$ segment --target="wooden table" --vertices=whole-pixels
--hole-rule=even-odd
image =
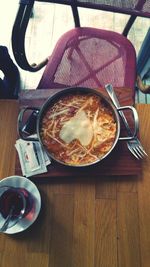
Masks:
[[[106,176],[98,178],[88,177],[77,177],[59,178],[40,180],[34,180],[40,191],[42,199],[42,209],[37,221],[27,231],[14,235],[10,235],[0,234],[0,267],[91,267],[150,267],[150,163],[150,159],[146,158],[142,164],[142,174],[138,176]],[[0,166],[0,179],[14,174],[15,162],[15,150],[14,145],[16,138],[16,125],[18,110],[18,102],[15,100],[0,100],[0,149],[1,153]],[[142,143],[150,156],[150,142],[149,138],[150,126],[149,113],[150,115],[150,105],[142,104],[138,104],[137,108],[140,120],[140,132]]]

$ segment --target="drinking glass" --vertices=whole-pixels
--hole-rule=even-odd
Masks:
[[[8,186],[2,185],[4,186],[0,186],[0,231],[4,233],[7,229],[12,227],[17,224],[20,220],[28,214],[32,208],[33,204],[33,199],[30,193],[24,188],[18,187]]]

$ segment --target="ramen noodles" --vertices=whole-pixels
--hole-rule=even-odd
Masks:
[[[64,96],[59,99],[51,106],[47,109],[42,119],[41,126],[40,135],[42,142],[47,150],[55,159],[64,163],[68,165],[75,165],[77,166],[89,164],[97,161],[103,157],[112,147],[115,139],[116,133],[116,122],[112,111],[108,104],[98,95],[89,93],[85,94],[79,93],[71,93]]]

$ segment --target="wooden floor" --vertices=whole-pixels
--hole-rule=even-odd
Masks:
[[[57,41],[60,36],[68,30],[74,27],[74,24],[70,7],[65,6],[56,4],[35,2],[32,19],[31,17],[27,30],[26,37],[26,51],[27,57],[30,63],[38,63],[50,54]],[[107,29],[113,30],[121,33],[127,20],[129,16],[120,14],[115,14],[108,12],[80,8],[79,12],[81,20],[81,26],[90,26]],[[14,1],[5,0],[1,6],[0,13],[0,39],[1,45],[6,45],[9,49],[10,53],[13,57],[11,46],[11,34],[14,21],[18,6],[19,0],[12,0]],[[138,54],[140,48],[143,40],[150,25],[149,19],[143,18],[138,18],[131,30],[128,37],[131,41],[136,49],[136,53]],[[21,89],[31,89],[36,88],[39,81],[43,72],[44,68],[42,70],[35,73],[30,73],[26,71],[20,69],[21,77]],[[140,94],[138,101],[144,103],[147,101],[147,96]]]

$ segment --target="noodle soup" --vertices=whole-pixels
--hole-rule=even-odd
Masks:
[[[113,145],[116,137],[117,127],[114,114],[109,104],[98,95],[90,93],[82,93],[79,92],[75,93],[70,93],[60,97],[54,104],[47,108],[41,121],[40,130],[40,136],[42,143],[48,152],[57,160],[67,165],[82,166],[96,162],[105,156],[109,152]]]

